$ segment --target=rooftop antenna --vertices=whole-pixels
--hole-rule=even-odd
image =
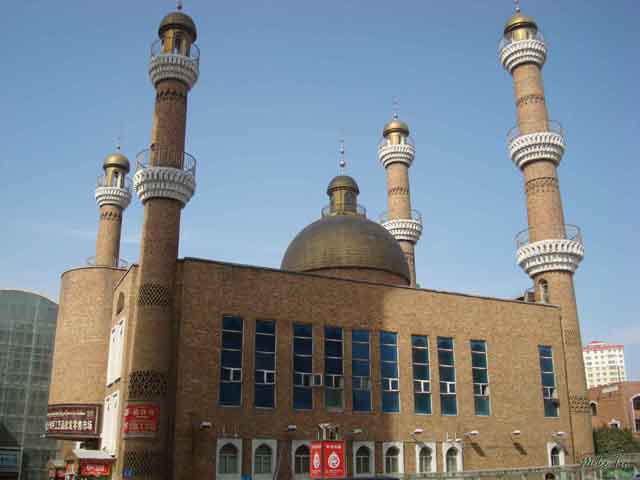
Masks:
[[[182,2],[182,0],[177,0],[176,3],[176,7],[178,11],[181,11],[183,7]]]
[[[515,8],[515,12],[518,13],[521,11],[520,6],[520,1],[518,0],[514,0]]]
[[[346,167],[347,163],[345,157],[345,143],[344,138],[340,139],[340,145],[339,149],[340,157],[339,163],[340,171],[341,174],[345,174],[346,170]]]
[[[399,99],[396,95],[392,99],[392,105],[393,119],[396,120],[399,118]]]

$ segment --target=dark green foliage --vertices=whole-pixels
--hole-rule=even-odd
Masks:
[[[640,452],[640,442],[634,439],[629,429],[623,429],[604,427],[594,429],[594,438],[596,454],[600,455],[605,454],[615,454],[636,452]]]

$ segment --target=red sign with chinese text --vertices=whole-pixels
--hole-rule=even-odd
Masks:
[[[152,403],[128,403],[124,410],[123,432],[125,437],[155,437],[158,431],[159,405]]]
[[[310,457],[310,478],[318,478],[322,477],[322,442],[312,442],[311,446]]]
[[[80,464],[80,477],[108,477],[111,472],[110,464],[106,463],[84,463],[84,462]]]
[[[109,476],[110,474],[110,465],[107,463],[81,463],[80,468],[80,476],[94,476],[92,477]]]
[[[311,478],[342,478],[346,476],[345,459],[345,441],[321,441],[319,442],[312,442],[311,451],[310,474]]]

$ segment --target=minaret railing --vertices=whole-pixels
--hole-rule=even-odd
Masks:
[[[566,147],[565,142],[564,130],[559,122],[551,120],[543,122],[526,122],[510,129],[507,135],[507,141],[509,153],[512,160],[518,168],[522,168],[527,164],[534,161],[545,160],[552,161],[556,166],[560,164],[562,158]]]
[[[115,268],[121,268],[125,269],[129,267],[130,263],[126,260],[121,258],[115,259],[113,260],[117,260]],[[96,258],[95,256],[91,256],[86,259],[86,264],[89,266],[101,266],[96,263]]]
[[[136,192],[142,203],[151,198],[166,198],[179,201],[184,207],[195,193],[196,183],[195,176],[197,159],[188,153],[171,148],[156,146],[142,151],[136,156],[136,171],[133,181]]]
[[[197,81],[199,74],[199,63],[200,53],[199,49],[195,44],[191,44],[186,51],[173,50],[171,51],[164,51],[164,45],[162,40],[158,39],[151,45],[151,52],[148,70],[150,79],[154,86],[158,84],[161,80],[174,79],[184,82],[190,89]]]
[[[517,262],[524,271],[531,277],[549,271],[560,271],[575,272],[583,258],[585,252],[580,227],[568,224],[563,226],[563,234],[557,235],[553,238],[531,241],[537,237],[535,227],[521,231],[516,236],[517,253],[516,254]]]

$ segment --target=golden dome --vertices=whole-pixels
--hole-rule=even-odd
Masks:
[[[130,170],[130,165],[129,161],[126,156],[125,156],[119,152],[114,152],[105,158],[103,165],[103,169],[111,168],[116,167],[124,170],[128,173]]]
[[[392,133],[401,133],[408,137],[410,132],[408,125],[404,122],[396,118],[395,118],[389,122],[384,126],[383,131],[383,136],[385,137]]]
[[[167,29],[174,28],[183,29],[187,31],[192,35],[193,39],[192,41],[195,42],[197,37],[197,30],[194,21],[187,15],[180,11],[176,11],[168,14],[161,21],[158,32],[160,38]]]
[[[341,188],[353,190],[356,194],[360,194],[358,186],[356,182],[352,177],[345,175],[340,175],[333,178],[327,188],[327,193],[330,197],[332,191]]]
[[[533,29],[537,31],[538,29],[537,25],[532,17],[527,16],[523,14],[519,11],[518,11],[509,18],[505,25],[504,30],[505,35],[514,30],[521,28],[529,28]]]
[[[281,266],[283,270],[303,272],[314,272],[329,269],[340,269],[377,270],[394,274],[406,280],[408,285],[410,277],[407,261],[397,241],[384,227],[360,215],[336,215],[322,218],[303,229],[293,240],[285,253]]]

